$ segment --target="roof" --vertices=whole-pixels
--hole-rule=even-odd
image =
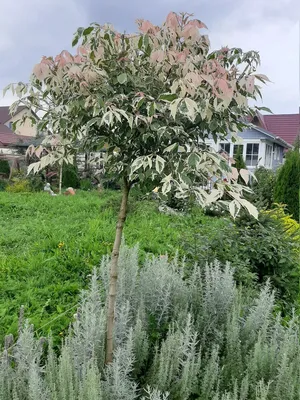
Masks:
[[[11,115],[9,109],[11,107],[7,106],[0,106],[0,124],[3,124],[10,120],[12,116]],[[18,107],[18,108],[15,114],[16,114],[26,108],[25,106],[20,106],[22,107]]]
[[[0,134],[9,133],[13,133],[13,131],[5,125],[0,123]]]
[[[280,145],[285,148],[292,148],[292,145],[284,140],[284,139],[265,129],[259,126],[253,125],[252,124],[252,128],[258,131],[263,133],[270,138],[273,139],[274,142]]]
[[[263,120],[267,130],[277,136],[281,138],[290,144],[293,144],[300,133],[300,121],[299,114],[282,114],[276,115],[264,115]]]
[[[13,131],[7,132],[2,132],[2,129],[3,125],[0,125],[0,146],[9,146],[7,147],[14,146],[27,146],[32,143],[33,138],[28,136],[24,136],[18,135],[12,132]]]

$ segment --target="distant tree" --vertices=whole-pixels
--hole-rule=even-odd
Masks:
[[[80,187],[80,183],[78,169],[78,168],[75,162],[74,164],[69,164],[65,165],[62,171],[62,186],[66,188],[67,187],[71,187],[75,189]]]
[[[242,176],[245,171],[247,171],[246,163],[245,162],[243,156],[242,146],[238,146],[237,152],[234,158],[235,163],[234,166],[237,170],[239,174],[239,176],[237,182],[243,184],[243,180]]]
[[[293,144],[295,151],[296,149],[300,150],[300,134],[298,134]]]
[[[236,155],[234,157],[235,163],[235,167],[239,172],[242,169],[247,169],[246,164],[243,157],[242,147],[240,146],[238,146],[238,149]]]
[[[8,177],[10,173],[10,168],[9,163],[8,161],[4,159],[0,159],[0,173],[6,175]]]
[[[290,213],[298,222],[300,219],[300,205],[299,201],[300,183],[300,154],[299,149],[297,147],[287,153],[285,162],[279,171],[277,181],[275,187],[274,194],[274,198],[275,202],[280,203],[286,204],[288,213]]]
[[[259,208],[265,208],[270,209],[274,201],[274,193],[276,182],[276,174],[273,170],[267,169],[263,167],[259,167],[255,172],[255,179],[252,180],[252,185],[251,185],[253,192],[251,195],[252,202]]]
[[[39,122],[68,140],[69,146],[74,149],[80,144],[82,148],[91,151],[100,150],[106,144],[105,161],[105,170],[118,176],[123,183],[123,192],[112,254],[108,303],[106,361],[111,362],[113,357],[114,313],[117,290],[118,262],[122,233],[127,213],[128,196],[133,185],[158,180],[161,197],[175,191],[178,198],[187,198],[193,193],[199,204],[205,205],[222,198],[226,192],[231,200],[229,208],[232,215],[236,216],[242,206],[257,217],[257,209],[241,196],[245,187],[237,182],[238,174],[229,168],[223,157],[207,146],[205,140],[211,135],[216,140],[225,140],[229,130],[235,138],[239,130],[243,129],[245,117],[255,112],[248,104],[248,98],[255,99],[260,92],[255,79],[263,83],[269,78],[255,72],[260,61],[258,53],[254,51],[244,52],[237,48],[223,48],[218,51],[209,52],[209,41],[207,36],[199,33],[206,25],[187,14],[176,14],[171,12],[161,27],[144,20],[138,21],[139,34],[121,34],[108,25],[93,24],[85,29],[79,28],[74,36],[73,45],[80,43],[75,56],[65,51],[55,57],[45,57],[34,69],[30,84],[18,84],[12,88],[21,97],[14,107],[24,103],[31,109],[50,106]],[[216,177],[215,188],[209,193],[199,186],[198,182],[209,177]],[[30,167],[35,172],[51,160],[50,154],[48,159]]]

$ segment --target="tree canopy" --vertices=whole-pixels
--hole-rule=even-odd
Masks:
[[[55,160],[71,162],[74,152],[84,150],[100,150],[105,147],[105,169],[123,179],[123,192],[111,260],[107,315],[106,363],[112,363],[114,344],[115,305],[117,291],[118,263],[123,228],[127,213],[128,198],[132,184],[159,180],[159,191],[163,197],[175,191],[177,198],[185,198],[193,194],[200,205],[206,205],[223,197],[225,193],[231,200],[229,207],[230,213],[235,217],[242,206],[257,218],[257,209],[243,197],[243,190],[250,190],[238,182],[239,174],[236,168],[230,168],[226,160],[206,144],[206,139],[211,136],[214,140],[225,139],[230,131],[234,141],[238,133],[246,124],[246,117],[255,112],[249,107],[248,100],[261,94],[256,81],[266,82],[267,76],[255,73],[260,61],[258,52],[252,51],[244,53],[241,49],[225,47],[218,51],[210,52],[208,37],[199,32],[207,26],[187,13],[177,14],[170,12],[162,26],[156,26],[145,20],[137,21],[139,33],[127,34],[118,32],[110,25],[93,24],[86,28],[78,28],[72,43],[77,46],[77,53],[73,55],[65,50],[55,57],[43,57],[40,63],[35,66],[29,84],[20,83],[9,87],[21,97],[12,108],[24,103],[29,109],[28,117],[35,121],[34,115],[42,111],[43,115],[38,122],[38,130],[47,129],[53,136],[50,140],[52,151],[43,156],[43,147],[28,150],[42,157],[39,162],[29,165],[29,171],[37,171]],[[209,179],[214,180],[214,187],[209,193],[206,189]],[[248,180],[247,171],[241,169],[240,174],[246,184]],[[62,149],[58,143],[64,143]]]
[[[261,94],[256,81],[265,82],[268,77],[255,73],[260,61],[258,52],[225,47],[220,50],[210,52],[209,38],[200,31],[206,28],[205,24],[188,14],[176,14],[171,12],[160,28],[145,20],[137,21],[139,33],[125,34],[118,32],[110,25],[93,24],[86,28],[79,28],[74,36],[73,45],[78,47],[75,55],[63,50],[57,57],[43,57],[40,63],[35,66],[29,84],[20,83],[9,87],[21,98],[13,105],[12,110],[21,103],[36,113],[42,110],[44,114],[38,122],[38,130],[47,129],[55,135],[59,135],[68,140],[70,149],[86,148],[98,150],[106,146],[105,161],[106,169],[126,178],[127,182],[140,182],[159,178],[161,182],[161,192],[165,195],[173,189],[179,197],[187,197],[192,190],[200,204],[220,199],[225,191],[233,201],[230,209],[234,216],[242,205],[253,213],[252,205],[242,198],[242,185],[238,184],[236,171],[231,171],[224,159],[205,144],[205,140],[211,135],[215,140],[222,139],[231,131],[234,140],[237,134],[245,125],[245,117],[254,112],[248,105],[248,99]],[[209,194],[198,183],[213,177],[217,179],[213,192]],[[36,171],[45,165],[54,156],[52,151],[47,159],[30,166],[29,170]],[[34,114],[29,111],[27,118],[34,120]]]
[[[300,155],[299,148],[295,148],[294,150],[290,150],[286,155],[286,159],[285,162],[278,172],[278,176],[276,182],[274,192],[274,198],[277,203],[282,203],[286,204],[288,212],[292,215],[295,220],[300,221]]]

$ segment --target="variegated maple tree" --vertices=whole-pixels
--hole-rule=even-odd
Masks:
[[[73,45],[78,46],[76,56],[64,51],[54,58],[45,56],[34,68],[30,83],[14,85],[13,90],[21,97],[14,107],[24,103],[31,111],[45,111],[38,122],[39,129],[45,129],[66,139],[70,148],[100,150],[105,146],[105,168],[123,179],[123,195],[117,225],[111,263],[107,327],[107,362],[111,362],[113,355],[114,310],[117,287],[117,266],[123,226],[125,221],[128,197],[133,184],[151,180],[160,180],[160,193],[165,196],[172,191],[179,197],[184,198],[193,193],[200,204],[204,205],[222,198],[225,193],[232,199],[228,206],[234,217],[242,206],[255,215],[257,210],[242,197],[243,190],[249,190],[237,182],[238,176],[237,170],[229,166],[222,156],[206,145],[205,140],[211,136],[216,140],[225,139],[230,132],[233,141],[237,138],[237,134],[245,125],[245,118],[255,111],[249,107],[248,100],[261,94],[255,81],[266,82],[267,76],[256,74],[256,69],[259,64],[259,54],[254,51],[244,52],[237,48],[225,48],[211,52],[208,37],[200,32],[206,25],[188,14],[176,14],[171,12],[161,27],[144,20],[137,21],[139,34],[121,34],[111,26],[94,24],[85,29],[79,28],[74,36]],[[209,192],[198,183],[205,182],[211,178],[215,181],[213,189]],[[40,162],[29,167],[36,171],[45,164],[42,157]],[[243,169],[240,173],[247,184],[248,175]]]

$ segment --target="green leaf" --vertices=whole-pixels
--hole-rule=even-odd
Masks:
[[[144,34],[143,41],[145,47],[146,49],[149,44],[149,36],[146,34],[145,36]]]
[[[11,84],[7,85],[3,90],[3,98],[7,92],[7,91],[11,89]]]
[[[214,118],[209,125],[209,129],[212,131],[216,131],[218,127],[218,124],[216,120]]]
[[[84,30],[82,34],[84,35],[82,36],[86,36],[90,34],[94,29],[95,28],[91,26],[85,29]]]
[[[229,211],[233,218],[235,219],[238,214],[238,213],[240,209],[240,204],[235,200],[234,200],[229,203]]]
[[[143,158],[140,157],[135,160],[134,161],[131,166],[131,174],[133,174],[135,172],[143,166]]]
[[[164,149],[164,153],[167,152],[171,152],[176,149],[177,149],[178,145],[178,143],[174,143],[168,146],[168,147]]]
[[[267,76],[263,74],[253,74],[255,77],[256,78],[262,82],[264,83],[265,81],[270,82],[271,82]]]
[[[199,155],[195,153],[191,153],[188,158],[187,160],[188,164],[190,167],[195,168],[200,160],[200,159]]]
[[[113,112],[111,111],[107,111],[103,116],[101,122],[101,126],[104,123],[109,126],[112,124],[113,120]]]
[[[78,45],[77,44],[80,38],[81,37],[84,30],[84,28],[83,27],[79,27],[76,32],[75,34],[72,42],[72,46]]]
[[[155,166],[156,170],[159,174],[161,174],[165,166],[165,160],[161,157],[157,155],[156,158]]]
[[[170,109],[171,115],[174,119],[175,121],[177,110],[179,105],[182,100],[181,98],[174,100],[170,105]]]
[[[131,114],[128,119],[128,123],[131,129],[133,128],[133,117]]]
[[[140,51],[141,50],[143,45],[143,36],[140,36],[138,43],[138,47]]]
[[[261,111],[265,111],[272,114],[274,113],[268,108],[266,107],[259,107],[255,106],[255,108]]]
[[[118,82],[121,84],[123,84],[127,82],[127,74],[125,73],[120,74],[117,78]]]
[[[156,107],[155,102],[152,102],[149,107],[148,110],[148,116],[150,117],[154,115],[155,113],[155,112]]]
[[[189,176],[183,173],[181,173],[180,176],[181,180],[187,185],[189,186],[192,185],[192,180],[188,177]]]
[[[138,102],[136,107],[137,109],[137,110],[142,106],[145,101],[145,99],[143,96]]]
[[[79,37],[76,33],[75,35],[72,42],[72,47],[76,46],[77,45],[79,40]]]
[[[171,183],[170,180],[166,180],[168,181],[165,181],[162,187],[162,194],[165,195],[169,192],[170,192],[172,185],[171,187]]]
[[[168,101],[166,102],[171,102],[177,98],[177,95],[175,94],[170,93],[166,93],[164,94],[163,94],[159,96],[159,100]]]

